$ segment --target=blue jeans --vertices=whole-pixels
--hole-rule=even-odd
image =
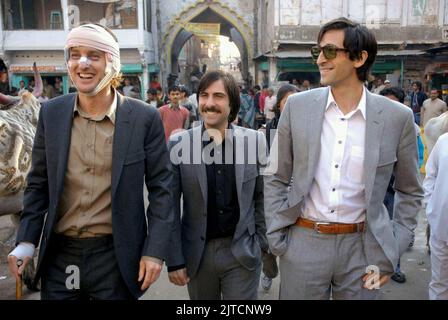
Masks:
[[[416,113],[414,113],[414,119],[416,124],[419,125],[420,125],[420,112]]]

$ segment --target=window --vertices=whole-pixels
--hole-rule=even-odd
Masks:
[[[151,6],[152,2],[150,1],[145,1],[146,8],[146,15],[145,19],[146,23],[146,29],[148,32],[152,32],[151,23],[152,25],[152,19],[151,12],[152,14]]]
[[[29,30],[31,29],[44,30],[52,29],[63,30],[63,20],[60,0],[1,0],[4,25],[4,30]]]
[[[285,1],[280,1],[280,6],[279,10],[280,16],[280,25],[298,25],[300,21],[299,22],[300,16],[300,0],[283,0]]]
[[[133,0],[68,0],[68,6],[69,22],[70,28],[76,27],[85,22],[98,23],[113,29],[134,29],[138,28],[137,1]]]

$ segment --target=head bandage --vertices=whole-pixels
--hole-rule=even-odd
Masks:
[[[68,69],[70,69],[72,63],[70,60],[70,48],[82,46],[89,47],[99,50],[105,53],[106,63],[105,75],[92,92],[84,93],[89,96],[94,96],[108,85],[113,78],[119,75],[121,67],[119,45],[112,35],[102,27],[94,24],[87,24],[78,27],[71,30],[68,36],[65,47],[65,56]],[[88,57],[82,56],[79,61],[80,64],[91,65],[91,61]],[[77,86],[73,78],[72,78],[72,82]],[[72,77],[71,73],[69,72],[70,77]]]

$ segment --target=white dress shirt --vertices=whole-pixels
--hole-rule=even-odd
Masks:
[[[423,183],[423,187],[425,192],[424,203],[426,203],[426,212],[429,223],[431,227],[431,233],[435,235],[437,239],[448,242],[448,132],[439,137],[426,163],[426,176]]]
[[[316,221],[347,223],[358,223],[365,220],[366,203],[365,198],[364,165],[365,132],[366,128],[366,91],[364,87],[362,96],[356,109],[345,115],[341,111],[336,103],[330,89],[325,111],[320,142],[321,142],[320,153],[313,182],[309,193],[305,199],[303,207],[303,217]]]

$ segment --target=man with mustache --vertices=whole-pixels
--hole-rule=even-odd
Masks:
[[[263,204],[263,179],[259,172],[261,157],[266,155],[265,137],[256,131],[236,126],[231,123],[236,119],[240,105],[239,89],[236,82],[230,74],[220,71],[210,71],[203,76],[198,86],[198,96],[199,108],[203,121],[202,125],[172,136],[168,144],[174,171],[174,177],[172,187],[175,211],[175,224],[171,244],[170,257],[167,261],[170,281],[178,286],[188,284],[189,298],[209,300],[228,299],[239,300],[256,299],[261,267],[261,251],[268,249],[265,234],[265,226]],[[180,199],[183,194],[183,210],[181,219]]]
[[[280,299],[375,299],[381,286],[385,284],[411,240],[423,194],[419,179],[417,145],[412,113],[410,109],[387,98],[369,93],[363,85],[376,58],[377,44],[373,33],[366,28],[345,18],[340,18],[329,22],[321,28],[316,46],[312,48],[312,56],[320,70],[322,85],[326,87],[290,96],[280,118],[270,155],[274,170],[265,179],[265,202],[267,233],[271,251],[280,257]],[[392,172],[395,176],[395,203],[393,222],[382,203]]]

